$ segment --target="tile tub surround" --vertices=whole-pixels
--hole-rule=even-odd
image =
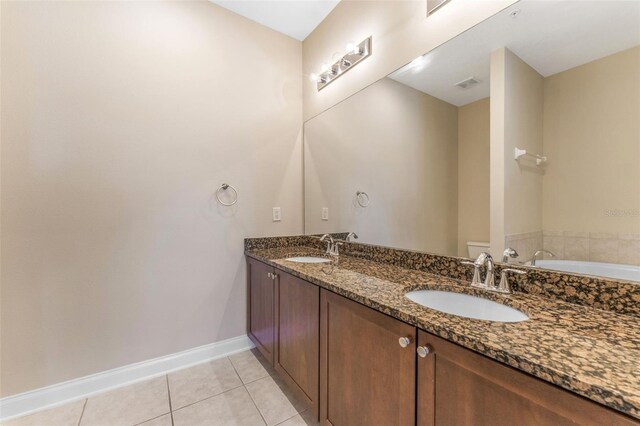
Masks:
[[[640,285],[636,282],[615,280],[591,276],[580,275],[525,266],[517,265],[519,269],[527,270],[529,274],[512,276],[512,287],[517,291],[618,313],[640,317]],[[473,273],[472,267],[461,264],[461,261],[470,259],[437,255],[433,254],[385,247],[354,242],[346,243],[339,247],[341,255],[369,260],[378,263],[382,263],[465,281],[470,281]],[[283,258],[304,255],[306,250],[311,249],[320,250],[322,254],[326,248],[326,244],[320,242],[317,236],[294,236],[290,237],[281,237],[249,238],[245,239],[245,251],[280,247],[289,249]],[[498,275],[502,264],[498,263]]]
[[[538,250],[543,248],[543,231],[536,231],[532,232],[518,234],[514,234],[505,236],[505,247],[510,247],[515,249],[519,253],[518,261],[526,262],[532,259],[534,253]]]
[[[543,246],[554,253],[558,259],[612,263],[635,265],[640,265],[640,234],[626,233],[607,233],[556,231],[543,231]]]
[[[320,255],[323,251],[312,247],[278,247],[270,249],[248,250],[246,255],[277,267],[308,281],[496,360],[598,402],[640,419],[640,322],[640,318],[568,303],[532,294],[518,293],[505,296],[472,289],[467,282],[380,262],[342,255],[337,265],[302,264],[283,260],[292,253],[304,255]],[[445,289],[478,295],[510,305],[527,313],[531,320],[519,323],[502,323],[474,320],[450,315],[427,309],[404,298],[406,291],[417,289]]]

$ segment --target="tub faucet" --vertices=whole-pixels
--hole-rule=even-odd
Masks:
[[[540,254],[547,254],[551,257],[555,257],[555,254],[548,250],[543,249],[541,250],[537,250],[534,254],[531,260],[531,266],[535,266],[536,264],[536,262]]]
[[[519,255],[516,250],[510,247],[509,247],[504,250],[502,260],[503,263],[508,263],[509,258],[517,258]]]

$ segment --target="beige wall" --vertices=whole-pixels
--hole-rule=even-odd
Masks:
[[[490,60],[490,188],[490,253],[501,254],[505,248],[505,231],[504,227],[505,207],[505,192],[504,187],[505,165],[505,115],[506,101],[505,97],[506,89],[505,79],[506,73],[506,56],[507,52],[505,48],[501,48],[492,52]]]
[[[639,46],[548,77],[544,81],[544,152],[549,158],[549,165],[543,178],[543,221],[545,230],[558,231],[640,234],[640,150],[640,46]],[[608,213],[617,210],[622,213]]]
[[[490,120],[490,104],[489,97],[458,108],[458,256],[468,257],[467,241],[481,241],[488,242],[490,235],[489,222],[490,208],[489,203],[490,195],[489,191],[490,177],[489,167],[490,155],[490,136],[489,132]]]
[[[449,3],[426,19],[426,0],[394,0],[388,1],[342,0],[328,16],[303,42],[303,61],[304,119],[307,120],[394,71],[415,58],[429,51],[512,4],[516,0],[457,0]],[[315,84],[309,80],[309,74],[318,72],[322,63],[339,59],[348,41],[358,42],[369,36],[373,36],[373,54],[363,62],[320,92],[316,90]]]
[[[243,236],[302,233],[301,136],[301,43],[251,22],[207,2],[2,2],[2,89],[2,157],[1,394],[5,396],[245,334],[245,277]],[[211,197],[223,181],[236,186],[240,199],[234,208],[220,208]],[[271,207],[282,207],[282,223],[271,222]]]
[[[361,238],[357,241],[452,255],[457,254],[457,107],[389,79],[385,78],[305,123],[305,232],[310,233],[353,231]],[[364,208],[355,205],[355,194],[357,190],[367,191],[371,199],[370,207]],[[329,221],[321,221],[321,207],[329,207]]]
[[[496,257],[504,250],[505,236],[538,233],[542,232],[542,185],[543,169],[536,166],[534,161],[526,159],[514,161],[514,151],[515,147],[534,153],[543,153],[542,135],[543,105],[543,77],[527,64],[506,48],[500,48],[492,54],[491,71],[491,120],[492,124],[491,145],[492,158],[491,167],[491,202],[497,204],[491,206],[491,250]],[[530,247],[521,247],[520,258],[528,258],[533,254],[535,241],[532,235]],[[497,213],[494,217],[493,210],[503,208],[503,214]],[[494,125],[497,131],[493,133]]]

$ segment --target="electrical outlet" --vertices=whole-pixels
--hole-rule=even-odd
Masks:
[[[274,222],[278,222],[281,221],[281,208],[279,207],[273,207],[273,220]]]
[[[326,221],[329,220],[329,211],[328,207],[323,207],[322,210],[322,217],[321,215],[322,220]]]

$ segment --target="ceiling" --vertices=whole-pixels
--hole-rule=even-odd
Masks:
[[[334,8],[340,0],[209,0],[214,3],[256,22],[301,41],[305,39],[324,19]]]
[[[545,77],[635,46],[640,45],[640,0],[618,0],[596,1],[572,0],[522,0],[512,6],[393,73],[389,76],[395,80],[455,105],[460,106],[489,96],[490,52],[505,46]],[[467,89],[458,88],[455,84],[470,77],[475,77],[480,83]],[[519,10],[514,18],[510,15]]]

